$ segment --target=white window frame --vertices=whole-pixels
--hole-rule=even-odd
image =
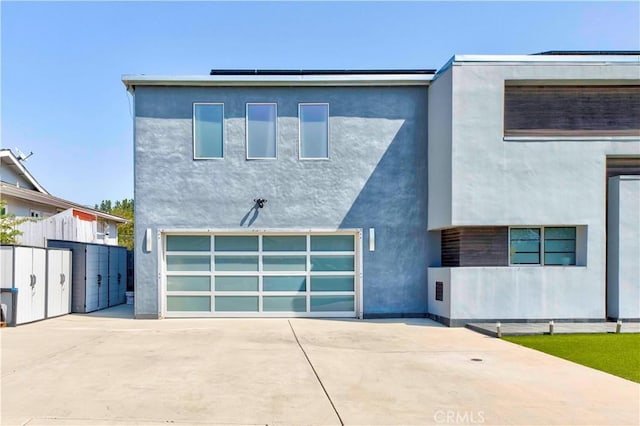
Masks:
[[[225,157],[226,148],[225,150],[226,134],[224,103],[218,102],[193,102],[192,111],[192,134],[193,156],[193,160],[223,160]],[[196,109],[196,105],[222,105],[222,157],[200,157],[196,156],[196,119],[195,115]]]
[[[275,102],[247,102],[245,106],[245,142],[246,160],[278,160],[278,141],[279,137],[278,118],[278,104]],[[250,105],[275,105],[275,157],[249,157],[249,125],[248,110]]]
[[[38,210],[30,209],[30,217],[33,218],[43,218],[43,214],[42,211]]]
[[[578,255],[579,248],[578,245],[578,225],[547,225],[549,226],[533,225],[530,226],[522,225],[516,226],[509,226],[508,239],[507,243],[508,247],[509,266],[526,267],[539,267],[543,266],[550,267],[575,267],[579,266]],[[545,264],[544,260],[545,254],[545,228],[560,228],[574,228],[576,233],[574,254],[575,258],[575,264],[569,265]],[[540,262],[535,264],[530,264],[512,263],[511,254],[511,229],[539,229],[540,231],[539,256]]]
[[[298,159],[302,161],[325,161],[330,159],[330,107],[328,102],[305,102],[301,103],[298,103]],[[302,142],[301,131],[302,124],[301,117],[301,107],[307,105],[327,105],[327,122],[326,126],[327,132],[327,156],[314,158],[315,157],[303,157],[301,147]]]

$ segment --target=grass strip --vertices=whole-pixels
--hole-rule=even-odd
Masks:
[[[519,336],[503,336],[504,340],[549,354],[630,380],[640,383],[640,334],[628,334],[566,334]]]

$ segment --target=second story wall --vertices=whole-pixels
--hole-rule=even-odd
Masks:
[[[349,213],[370,178],[378,179],[375,202],[367,215],[380,216],[380,210],[394,210],[394,214],[384,215],[388,225],[404,221],[406,216],[415,214],[417,192],[425,191],[426,155],[426,88],[250,88],[160,88],[138,87],[136,93],[136,199],[141,207],[136,210],[142,220],[185,226],[205,226],[240,227],[243,217],[253,205],[253,199],[259,197],[268,199],[267,207],[261,210],[254,226],[288,227],[293,226],[340,226],[349,219]],[[277,159],[247,160],[245,149],[245,110],[247,102],[277,102],[278,128]],[[225,128],[224,159],[193,160],[192,107],[193,102],[219,102],[224,104]],[[330,127],[329,160],[299,160],[298,155],[298,106],[299,102],[325,102],[329,104]],[[384,176],[373,175],[377,166],[386,166]]]
[[[367,228],[376,228],[376,251],[364,253],[365,309],[367,313],[404,312],[425,313],[427,201],[427,87],[281,87],[265,88],[229,87],[161,87],[139,86],[135,88],[135,157],[136,241],[144,241],[144,229],[174,228],[227,229],[314,229],[359,228],[365,230],[364,247],[368,247]],[[193,160],[193,102],[224,103],[224,159]],[[246,104],[253,102],[277,103],[277,159],[246,160]],[[329,159],[299,160],[298,103],[325,103],[329,105]],[[154,249],[151,254],[141,253],[135,257],[138,277],[157,277],[157,256]],[[138,312],[154,312],[157,295],[152,292],[140,295]],[[254,211],[254,198],[268,199],[264,208]]]
[[[453,112],[452,151],[453,173],[451,226],[490,225],[603,223],[605,210],[606,174],[606,156],[640,156],[640,137],[597,135],[572,136],[551,130],[546,136],[513,136],[505,135],[505,86],[514,84],[536,86],[640,85],[637,64],[610,65],[590,64],[502,64],[465,63],[452,66],[453,80]]]

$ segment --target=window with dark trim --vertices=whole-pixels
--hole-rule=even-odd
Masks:
[[[510,228],[510,264],[515,265],[550,265],[548,266],[576,265],[576,227],[536,227],[524,228]]]
[[[541,228],[512,228],[510,234],[510,260],[511,264],[540,264],[540,252],[541,232]]]
[[[544,265],[576,265],[576,227],[544,227]]]

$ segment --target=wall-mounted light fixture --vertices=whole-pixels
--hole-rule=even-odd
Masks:
[[[375,228],[369,228],[369,251],[375,251]]]
[[[152,230],[151,228],[147,228],[145,234],[145,251],[149,254],[152,250]]]
[[[262,198],[258,198],[253,200],[259,208],[263,208],[265,203],[267,202],[267,200]]]

